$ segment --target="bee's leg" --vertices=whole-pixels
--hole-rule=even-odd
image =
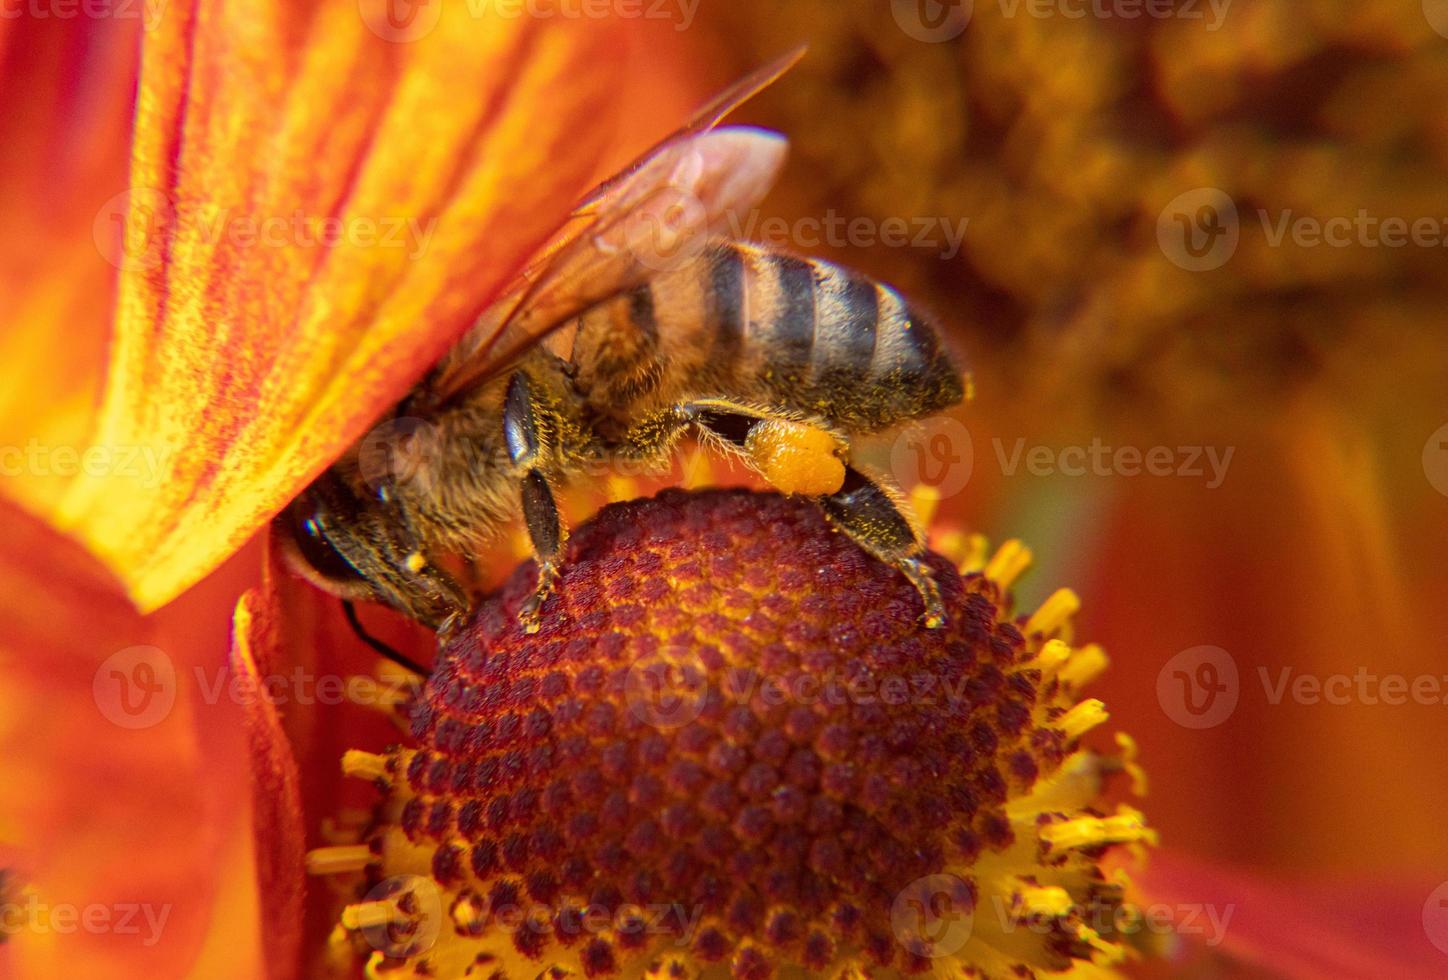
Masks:
[[[945,623],[944,606],[939,587],[924,559],[924,547],[910,523],[901,512],[895,498],[878,484],[850,466],[840,489],[833,494],[819,498],[819,503],[829,520],[868,553],[899,570],[916,588],[924,604],[924,625],[934,630]]]
[[[844,437],[804,421],[771,417],[761,411],[714,398],[688,403],[678,409],[711,435],[744,455],[754,469],[780,490],[814,497],[832,523],[871,555],[899,570],[914,586],[924,602],[924,622],[930,629],[943,625],[945,618],[940,590],[924,560],[924,546],[897,503],[897,497],[847,463],[849,447]]]
[[[288,532],[281,540],[290,565],[313,583],[345,599],[365,599],[383,602],[442,635],[464,619],[470,607],[470,598],[448,572],[434,564],[408,522],[375,498],[359,494],[329,470],[310,486],[276,520]]]
[[[518,370],[510,380],[505,399],[503,419],[505,437],[511,461],[522,471],[520,491],[524,520],[539,568],[538,581],[534,594],[523,606],[519,613],[520,621],[528,633],[538,632],[542,607],[556,585],[558,569],[567,535],[550,484],[540,468],[542,443],[539,430],[539,417],[548,410],[535,398],[527,374]]]

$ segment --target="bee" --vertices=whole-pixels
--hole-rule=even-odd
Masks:
[[[782,492],[811,495],[837,529],[907,577],[922,598],[924,623],[934,628],[945,621],[940,591],[923,559],[925,548],[892,483],[856,468],[851,441],[945,409],[964,398],[965,382],[930,322],[891,288],[843,267],[728,238],[728,217],[755,207],[776,180],[787,147],[781,135],[759,129],[718,125],[729,112],[780,76],[802,55],[802,48],[738,81],[678,131],[582,199],[560,236],[393,411],[389,453],[406,443],[414,466],[369,468],[366,439],[318,478],[278,518],[284,550],[297,573],[343,599],[355,627],[354,600],[380,601],[445,636],[464,621],[474,603],[438,555],[473,555],[488,534],[521,514],[537,561],[538,587],[517,614],[525,629],[534,631],[557,582],[567,534],[553,492],[569,476],[611,463],[666,464],[680,439],[691,432],[703,445],[738,458]]]

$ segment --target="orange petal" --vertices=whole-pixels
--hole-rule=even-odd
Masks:
[[[338,601],[291,574],[275,548],[269,548],[261,586],[248,594],[243,603],[251,623],[249,648],[260,676],[270,679],[285,696],[280,721],[286,733],[267,725],[267,741],[281,749],[282,738],[299,775],[298,802],[308,847],[339,843],[327,833],[326,824],[349,806],[362,813],[375,802],[371,786],[356,780],[344,780],[340,763],[345,750],[359,746],[380,747],[396,741],[399,734],[388,713],[378,709],[391,689],[370,680],[378,657],[361,643],[344,618]],[[370,608],[360,610],[373,634],[423,663],[430,663],[436,637],[390,611]],[[304,927],[302,963],[316,962],[337,917],[337,897],[321,882],[307,888]],[[274,871],[259,868],[262,881],[273,880],[282,888],[300,886],[304,879],[291,828],[282,825],[285,843],[272,857]],[[349,701],[345,693],[350,689],[359,704]],[[291,823],[290,813],[282,813],[285,825]],[[258,840],[265,841],[259,819]]]
[[[257,886],[269,977],[280,980],[295,976],[299,968],[304,906],[304,825],[299,774],[276,706],[268,696],[266,678],[275,676],[265,655],[276,647],[279,629],[275,603],[269,602],[265,588],[249,590],[238,603],[235,615],[231,667],[246,716],[246,735],[250,751],[253,818],[256,842]]]
[[[126,235],[113,254],[123,270],[109,382],[96,442],[133,455],[129,470],[79,478],[59,516],[123,579],[134,600],[145,610],[165,603],[217,565],[387,409],[483,308],[531,250],[553,230],[586,184],[606,138],[614,75],[620,68],[622,26],[610,21],[501,16],[493,5],[423,4],[405,29],[388,22],[386,1],[328,0],[300,14],[293,4],[170,4],[158,28],[145,36]]]
[[[6,782],[0,817],[0,861],[11,872],[5,900],[19,906],[7,915],[9,965],[17,977],[65,976],[108,977],[258,974],[261,969],[246,754],[238,705],[225,694],[226,614],[235,595],[238,563],[257,560],[251,551],[161,615],[140,618],[112,579],[81,548],[6,504],[0,506],[0,751]]]
[[[0,23],[0,155],[0,297],[0,365],[5,366],[0,401],[0,491],[35,513],[50,513],[68,479],[81,464],[102,386],[116,271],[102,256],[93,234],[98,215],[126,179],[139,21],[127,18],[5,16]]]

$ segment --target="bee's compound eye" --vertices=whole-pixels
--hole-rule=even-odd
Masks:
[[[323,579],[339,584],[353,584],[363,582],[363,578],[353,566],[337,551],[316,519],[293,508],[292,516],[293,537],[301,558]]]

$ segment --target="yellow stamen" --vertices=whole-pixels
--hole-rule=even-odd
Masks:
[[[917,518],[922,526],[929,526],[933,519],[941,500],[941,496],[938,488],[925,484],[916,484],[910,492],[910,504]]]
[[[1109,716],[1102,701],[1095,699],[1089,699],[1074,706],[1060,719],[1058,725],[1068,738],[1075,739],[1107,720]]]
[[[1045,643],[1035,659],[1036,666],[1048,675],[1054,673],[1067,663],[1072,655],[1071,649],[1063,640],[1053,639]]]
[[[1090,644],[1072,652],[1070,659],[1059,670],[1058,675],[1062,682],[1076,689],[1080,689],[1093,680],[1110,664],[1105,652],[1099,645]]]
[[[308,852],[305,860],[307,872],[312,875],[323,875],[349,873],[363,870],[374,857],[367,845],[341,845],[316,848]]]
[[[1033,553],[1018,540],[1012,539],[1001,545],[984,570],[985,576],[998,584],[1004,589],[1009,588],[1019,576],[1030,566]]]
[[[347,750],[344,754],[342,760],[342,770],[346,776],[370,780],[386,778],[387,774],[386,765],[387,761],[385,757],[359,750]]]
[[[1062,588],[1053,593],[1027,621],[1025,628],[1026,634],[1037,633],[1049,635],[1057,631],[1080,607],[1079,597],[1069,588]]]
[[[1043,826],[1039,834],[1052,853],[1113,843],[1123,843],[1155,840],[1155,833],[1146,827],[1142,814],[1125,806],[1117,815],[1103,818],[1085,816]]]
[[[1063,888],[1056,886],[1049,887],[1027,887],[1020,892],[1020,898],[1025,911],[1032,915],[1057,917],[1066,915],[1071,909],[1073,903],[1070,894]]]

